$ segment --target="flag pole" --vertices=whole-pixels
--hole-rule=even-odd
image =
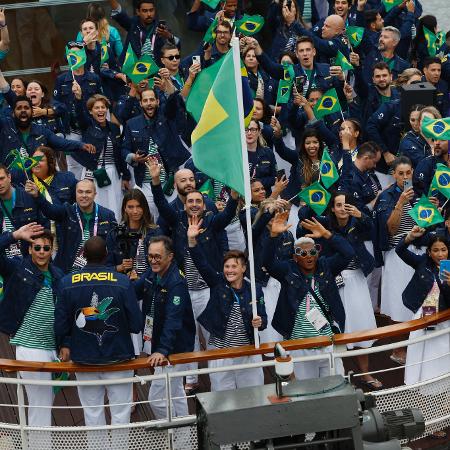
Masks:
[[[244,182],[245,196],[246,218],[247,237],[249,262],[252,305],[252,311],[253,317],[257,317],[257,305],[255,275],[255,270],[253,248],[251,216],[251,200],[250,179],[247,146],[245,136],[244,117],[243,98],[241,77],[240,64],[240,59],[239,40],[235,35],[231,41],[235,74],[235,79],[236,91],[238,102],[239,120],[242,154]],[[259,348],[259,338],[258,329],[254,327],[254,336],[255,348]]]

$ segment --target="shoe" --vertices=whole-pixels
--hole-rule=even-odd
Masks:
[[[447,438],[447,432],[443,430],[438,431],[434,432],[429,436],[433,439],[442,439]]]
[[[373,380],[361,380],[361,383],[366,386],[372,390],[379,390],[383,389],[383,384],[379,380],[374,378]]]
[[[406,363],[406,361],[404,357],[400,357],[393,354],[391,354],[390,357],[391,360],[396,363],[400,365],[405,365]]]
[[[188,383],[184,385],[184,389],[186,396],[190,396],[195,394],[198,390],[199,389],[199,385],[198,383],[194,383],[190,384],[191,383]]]

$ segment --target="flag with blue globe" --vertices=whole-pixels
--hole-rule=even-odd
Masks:
[[[297,196],[306,203],[317,215],[321,215],[327,207],[331,197],[331,194],[318,182],[316,182],[302,190]]]
[[[428,196],[435,196],[439,193],[443,194],[448,200],[450,197],[450,169],[445,165],[439,162],[436,167],[435,175],[434,175],[429,191]]]
[[[341,108],[337,94],[336,90],[333,88],[324,93],[324,94],[319,100],[313,109],[315,117],[319,119],[333,113],[338,112],[342,109]]]
[[[339,174],[337,169],[327,149],[325,147],[322,157],[320,165],[320,172],[319,179],[327,190],[329,188],[339,179]]]
[[[427,197],[423,195],[419,201],[408,213],[418,226],[425,228],[444,222],[444,219],[436,207],[431,203]]]
[[[421,130],[425,137],[437,140],[450,140],[450,118],[437,119],[433,119],[424,116],[422,121],[422,125]]]

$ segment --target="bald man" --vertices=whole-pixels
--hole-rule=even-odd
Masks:
[[[316,62],[334,65],[334,61],[339,51],[349,59],[349,51],[347,38],[345,35],[345,23],[343,18],[336,14],[334,14],[327,17],[324,22],[320,33],[317,34],[304,28],[299,22],[295,22],[292,29],[299,36],[308,36],[312,38],[317,52]],[[321,37],[317,35],[321,33]]]
[[[63,205],[50,203],[40,194],[36,185],[29,180],[26,185],[27,191],[34,197],[42,212],[47,218],[56,222],[56,232],[58,249],[54,263],[66,273],[77,271],[82,269],[86,263],[83,253],[83,245],[90,237],[99,236],[105,239],[110,230],[117,225],[114,212],[95,203],[96,189],[94,183],[90,180],[85,179],[76,184],[76,203],[72,205],[67,203]]]

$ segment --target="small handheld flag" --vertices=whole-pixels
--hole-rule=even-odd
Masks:
[[[130,44],[129,44],[127,49],[122,67],[122,72],[127,73],[132,71],[138,59]]]
[[[314,114],[317,119],[323,118],[328,115],[341,110],[341,107],[338,98],[336,90],[334,88],[327,91],[321,98],[317,103],[314,108]]]
[[[348,26],[350,27],[346,27],[346,34],[352,47],[354,48],[358,47],[361,43],[363,38],[364,33],[364,29],[363,27],[353,26]]]
[[[214,188],[211,179],[208,178],[206,182],[199,188],[199,192],[214,200]]]
[[[137,60],[132,68],[123,69],[123,71],[134,83],[138,83],[144,79],[149,78],[153,75],[158,72],[159,68],[156,63],[150,55],[144,55],[138,60]]]
[[[432,226],[436,224],[444,222],[444,220],[442,216],[436,207],[423,195],[419,201],[408,213],[418,226],[425,228]]]
[[[293,82],[294,82],[295,76],[293,65],[285,63],[283,64],[284,68],[283,77],[279,82],[276,103],[279,104],[283,104],[288,103],[291,94]]]
[[[437,44],[436,46],[437,42],[438,39],[436,35],[424,26],[423,29],[424,36],[427,43],[427,48],[429,56],[432,57],[436,56],[437,48],[436,50]]]
[[[316,182],[302,190],[297,196],[306,203],[317,215],[321,215],[326,208],[330,200],[331,196],[328,192],[319,182]]]
[[[446,166],[444,164],[438,163],[436,169],[429,191],[428,196],[435,196],[438,192],[442,193],[448,200],[450,197],[450,169]]]
[[[216,19],[215,18],[207,30],[203,38],[203,42],[211,44],[214,43],[214,42],[216,38],[216,34],[215,30],[218,24],[218,20]]]
[[[105,39],[103,39],[101,45],[101,65],[106,64],[109,59],[108,43],[107,43]]]
[[[86,62],[86,53],[84,48],[80,48],[74,47],[70,48],[66,47],[66,57],[71,71],[75,70],[83,66]]]
[[[403,0],[383,0],[382,2],[385,7],[386,12],[388,12],[393,8],[403,3]]]
[[[251,36],[259,32],[263,27],[265,22],[263,17],[259,15],[255,15],[251,16],[244,13],[244,16],[239,20],[235,22],[235,26],[237,31],[245,36]]]
[[[352,65],[344,55],[339,51],[338,50],[335,62],[335,65],[340,66],[344,72],[349,70],[353,70],[354,69]]]
[[[323,153],[320,165],[320,180],[326,189],[328,189],[339,179],[339,175],[336,167],[327,149],[325,149]]]
[[[421,130],[425,137],[437,140],[450,140],[450,118],[438,119],[431,119],[425,116],[423,118]]]

